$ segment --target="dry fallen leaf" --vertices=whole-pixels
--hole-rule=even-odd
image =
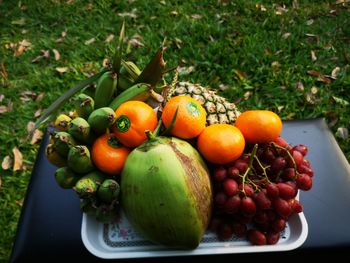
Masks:
[[[89,45],[95,42],[96,39],[94,38],[92,38],[84,42],[85,45]]]
[[[136,19],[137,18],[136,11],[137,13],[137,9],[135,7],[131,12],[117,13],[118,16],[123,17],[128,17]]]
[[[34,113],[34,117],[36,118],[40,116],[42,112],[43,108],[42,107],[38,107],[40,108]]]
[[[11,21],[11,24],[16,25],[20,25],[21,26],[25,24],[26,22],[24,17],[20,18],[21,19]]]
[[[312,51],[309,53],[311,53],[311,57],[312,61],[316,61],[317,59],[316,54],[314,50],[310,50]]]
[[[331,75],[332,78],[335,79],[337,78],[337,75],[340,71],[340,67],[337,67],[333,69]]]
[[[312,19],[308,19],[310,20],[307,20],[306,24],[309,26],[313,24],[314,20]]]
[[[290,32],[287,32],[283,34],[282,37],[283,39],[287,39],[291,34]]]
[[[338,137],[342,139],[346,139],[350,136],[349,135],[348,129],[343,127],[339,127],[336,132],[337,137]]]
[[[35,100],[37,96],[37,94],[35,92],[31,91],[24,91],[20,93],[20,98],[22,102],[26,102],[31,100]]]
[[[45,97],[45,93],[41,93],[36,97],[35,102],[39,102]]]
[[[1,75],[6,82],[8,79],[8,75],[6,71],[4,63],[2,61],[1,66]]]
[[[323,82],[324,83],[329,84],[331,83],[331,79],[322,74],[321,73],[314,70],[311,70],[307,71],[308,74],[314,77],[317,77],[319,81]]]
[[[31,61],[33,63],[37,63],[35,62],[41,61],[39,60],[46,58],[44,59],[49,59],[50,57],[50,55],[49,50],[41,50],[41,55],[38,56]]]
[[[43,132],[38,129],[35,129],[35,130],[31,139],[30,144],[34,145],[36,143],[41,140],[43,136]]]
[[[7,106],[1,105],[0,108],[0,114],[8,112]]]
[[[179,13],[175,10],[173,11],[172,11],[169,13],[173,16],[177,16],[178,14]]]
[[[55,70],[60,73],[64,73],[68,71],[68,67],[56,67]]]
[[[60,52],[59,54],[58,50],[54,49],[51,51],[53,51],[55,60],[58,61],[60,58]]]
[[[0,106],[0,114],[2,113],[11,112],[13,109],[13,103],[10,101],[7,106],[3,105]]]
[[[29,132],[32,131],[33,127],[34,129],[35,123],[36,122],[30,121],[27,123],[26,129],[28,133]]]
[[[294,9],[299,9],[299,4],[298,0],[293,0],[293,1],[292,5]]]
[[[200,19],[203,17],[199,14],[192,14],[191,17],[193,19],[198,20],[196,19]]]
[[[23,158],[22,154],[17,147],[14,147],[12,150],[12,151],[14,155],[13,171],[16,171],[21,169],[23,164]]]
[[[106,38],[105,42],[108,43],[109,43],[114,39],[115,35],[113,34],[111,34]]]
[[[11,157],[7,155],[8,156],[5,156],[2,162],[2,168],[3,170],[7,170],[10,169],[11,165],[12,165],[12,161]]]
[[[0,94],[0,101],[1,103],[4,99],[6,97],[2,94]]]
[[[299,91],[304,91],[304,86],[302,82],[300,81],[298,81],[296,85],[296,89]]]

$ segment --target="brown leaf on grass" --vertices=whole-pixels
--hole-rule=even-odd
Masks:
[[[326,84],[330,84],[331,83],[331,79],[317,71],[313,70],[310,70],[306,72],[308,73],[308,74],[314,77],[317,77],[319,81],[320,81]]]
[[[26,21],[24,17],[20,18],[21,19],[11,21],[11,24],[15,25],[19,25],[22,26],[26,24]]]
[[[5,156],[2,162],[2,168],[3,170],[7,170],[10,169],[11,165],[12,165],[12,161],[11,157],[7,155],[8,156]]]
[[[283,34],[282,37],[283,39],[287,39],[291,34],[290,32],[287,32]]]
[[[21,41],[16,44],[16,49],[15,47],[14,55],[15,57],[20,56],[22,55],[27,48],[31,46],[31,43],[25,39]]]
[[[263,12],[266,12],[267,10],[262,4],[258,3],[254,6],[257,8],[257,9]]]
[[[37,94],[35,92],[31,91],[24,91],[20,93],[20,100],[23,102],[27,102],[33,100],[35,100],[37,98]]]
[[[128,17],[136,19],[137,17],[137,13],[136,15],[137,10],[135,7],[131,12],[117,13],[118,16],[123,17]]]
[[[39,102],[45,97],[45,93],[41,93],[36,97],[35,102]]]
[[[3,105],[0,106],[0,114],[8,112],[11,112],[13,109],[13,103],[10,101],[7,106]]]
[[[306,24],[309,26],[313,24],[314,20],[312,19],[308,19],[310,20],[307,20]]]
[[[35,125],[35,122],[31,121],[30,120],[27,124],[26,128],[27,132],[28,132],[32,131]]]
[[[285,5],[281,6],[277,5],[276,8],[275,14],[277,15],[281,15],[286,12],[288,12],[288,10]]]
[[[290,112],[285,118],[287,120],[292,120],[293,118],[296,114],[294,112]]]
[[[38,129],[35,129],[35,130],[32,136],[30,143],[32,145],[36,144],[37,142],[41,140],[43,136],[43,132]]]
[[[68,71],[68,67],[56,67],[55,70],[60,73],[64,73]]]
[[[41,107],[40,106],[38,110],[37,109],[35,113],[34,114],[35,119],[36,118],[40,116],[41,116],[41,115],[43,108]]]
[[[296,85],[296,89],[299,91],[304,91],[304,86],[302,82],[300,81],[298,81]]]
[[[173,16],[177,16],[178,14],[179,13],[175,10],[174,10],[169,13]]]
[[[58,50],[54,49],[52,49],[53,54],[54,52],[54,57],[57,62],[60,58],[60,52],[59,54]]]
[[[16,171],[21,169],[23,164],[23,156],[22,154],[17,147],[14,147],[12,150],[14,156],[13,171]]]
[[[317,59],[316,54],[314,50],[311,50],[310,52],[311,56],[311,60],[314,61],[318,60]]]
[[[6,97],[2,94],[0,94],[0,101],[1,103],[4,99]]]
[[[41,55],[38,56],[31,61],[32,63],[36,63],[43,59],[49,59],[50,57],[50,55],[49,50],[41,50]]]
[[[175,44],[178,49],[181,49],[182,41],[181,39],[177,38],[175,38],[174,41]]]
[[[233,71],[235,74],[239,79],[239,80],[243,81],[246,77],[246,76],[245,72],[242,71],[238,69],[234,69]]]
[[[8,79],[8,75],[6,70],[5,67],[4,63],[2,61],[1,66],[1,73],[0,71],[2,78],[3,76],[3,78],[6,82]]]
[[[89,45],[95,42],[97,40],[95,38],[91,38],[91,39],[85,41],[84,43],[85,45]]]
[[[141,36],[137,34],[135,34],[135,36],[134,34],[128,42],[130,43],[128,44],[135,48],[139,48],[144,47],[144,44],[140,41],[143,39],[142,36]]]
[[[7,106],[1,105],[0,108],[0,114],[8,112]]]
[[[337,67],[333,69],[331,73],[331,77],[334,79],[338,78],[337,77],[337,75],[340,71],[340,67]]]
[[[106,43],[109,43],[114,39],[115,35],[114,34],[110,34],[110,36],[109,34],[105,40]]]
[[[347,139],[349,136],[349,132],[347,128],[343,127],[339,127],[336,132],[336,136],[342,139]]]
[[[55,40],[56,43],[60,43],[63,42],[63,41],[67,34],[67,30],[62,32],[61,33],[61,37],[60,37]]]
[[[203,17],[199,14],[192,14],[191,17],[192,19],[197,20],[202,18]]]

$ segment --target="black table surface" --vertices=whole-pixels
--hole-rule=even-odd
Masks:
[[[337,255],[342,254],[344,258],[350,259],[346,250],[350,248],[350,166],[323,118],[295,121],[284,121],[282,135],[291,145],[304,144],[310,148],[307,157],[314,170],[313,187],[309,192],[300,192],[300,200],[304,207],[304,212],[309,228],[307,239],[302,246],[291,251],[255,253],[196,256],[197,260],[214,260],[247,259],[260,257],[264,259],[284,257],[302,258],[307,255]],[[48,262],[77,259],[82,262],[94,262],[107,261],[91,254],[85,247],[81,238],[81,232],[82,214],[79,207],[79,200],[76,194],[71,190],[65,190],[60,188],[55,181],[54,174],[56,168],[47,161],[44,150],[48,142],[47,133],[38,153],[19,222],[10,262],[48,261]],[[175,257],[151,258],[142,259],[112,260],[117,261],[161,262],[194,261],[193,256],[185,257]]]

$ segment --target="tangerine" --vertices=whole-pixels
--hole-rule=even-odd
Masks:
[[[247,143],[267,143],[276,140],[277,137],[280,136],[282,129],[282,122],[279,116],[275,113],[271,111],[267,110],[249,110],[242,113],[236,120],[235,125],[242,133]]]
[[[115,111],[116,115],[116,119],[115,123],[112,128],[118,140],[124,145],[131,148],[139,146],[142,143],[147,139],[145,132],[146,130],[152,131],[156,128],[158,121],[157,116],[153,108],[144,102],[140,101],[127,101],[120,105]]]
[[[207,161],[216,164],[226,164],[231,162],[239,158],[242,154],[244,150],[245,146],[245,140],[240,130],[232,125],[226,124],[214,124],[205,128],[198,138],[197,142],[197,146],[199,151]]]
[[[189,96],[175,96],[170,99],[166,104],[163,110],[162,115],[162,120],[165,127],[167,128],[169,127],[177,109],[178,109],[177,115],[173,126],[170,133],[175,136],[184,139],[190,139],[196,137],[204,130],[206,123],[206,113],[205,109],[201,106],[199,102]]]
[[[128,155],[130,153],[130,149],[127,148],[120,144],[115,135],[116,134],[104,134],[96,139],[92,146],[91,155],[93,162],[97,168],[103,172],[111,175],[115,175],[120,174],[123,168]]]

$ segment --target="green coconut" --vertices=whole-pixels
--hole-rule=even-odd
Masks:
[[[208,226],[211,215],[213,201],[212,190],[208,168],[199,153],[188,142],[172,137],[153,137],[131,152],[126,161],[121,177],[121,202],[127,218],[133,227],[147,239],[156,243],[175,248],[188,249],[193,249],[198,246]]]

